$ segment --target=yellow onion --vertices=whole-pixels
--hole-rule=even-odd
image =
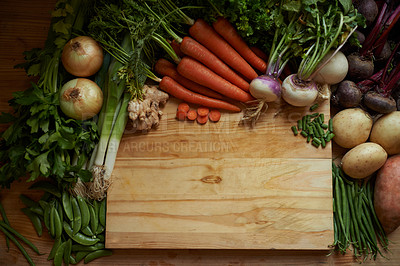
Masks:
[[[68,43],[64,46],[61,58],[64,68],[71,74],[78,77],[87,77],[93,75],[101,68],[103,60],[103,51],[99,44],[95,40],[90,37],[86,36],[79,36],[67,42]]]
[[[79,120],[85,120],[91,118],[97,114],[98,114],[101,109],[103,102],[103,94],[101,90],[98,85],[94,82],[88,79],[84,78],[78,78],[71,80],[64,84],[60,92],[59,98],[60,102],[60,107],[63,113],[69,117]]]

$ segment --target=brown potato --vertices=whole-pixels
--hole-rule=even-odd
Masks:
[[[386,151],[390,155],[392,155],[400,153],[400,111],[396,111],[385,115],[379,118],[374,124],[371,133],[370,140],[381,145]]]
[[[400,224],[400,195],[399,191],[400,185],[400,155],[394,155],[396,156],[389,157],[383,167],[379,170],[375,184],[374,197],[374,206],[377,216],[383,227],[386,233],[389,234],[395,230]]]
[[[349,176],[353,178],[360,179],[365,178],[372,174],[384,165],[387,158],[387,152],[378,144],[370,142],[366,143],[363,143],[355,147],[347,152],[343,157],[341,162],[343,171]]]

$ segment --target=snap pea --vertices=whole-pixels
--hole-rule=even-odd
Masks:
[[[27,207],[39,206],[38,205],[38,203],[27,196],[23,194],[20,194],[19,197],[24,205]]]
[[[47,181],[43,181],[38,181],[33,184],[29,187],[29,189],[40,190],[46,191],[46,192],[50,193],[58,198],[62,197],[61,196],[61,193],[57,186]]]
[[[54,218],[53,216],[54,232],[55,238],[57,238],[61,237],[63,228],[62,227],[62,222],[57,210],[54,207]]]
[[[113,251],[104,249],[102,250],[97,250],[90,253],[85,257],[84,262],[86,264],[94,260],[95,259],[106,256],[111,256]]]
[[[62,242],[57,249],[56,253],[55,254],[53,262],[55,266],[61,266],[62,264],[65,248],[67,242]]]
[[[38,236],[40,237],[42,235],[43,229],[41,221],[38,215],[32,212],[27,208],[20,209],[31,221],[36,231]]]
[[[62,203],[64,211],[69,220],[72,221],[73,219],[73,212],[70,197],[67,191],[63,191],[62,196]]]
[[[91,252],[89,251],[80,251],[76,253],[75,259],[76,263],[78,263],[83,259],[85,259],[83,258]]]
[[[75,258],[71,255],[70,255],[69,259],[69,263],[74,265],[78,263],[77,262]]]
[[[73,219],[73,234],[75,234],[80,231],[82,223],[81,213],[80,210],[79,205],[76,198],[75,197],[71,197],[71,201],[73,213],[74,218]]]
[[[69,265],[69,261],[71,254],[72,244],[72,240],[70,239],[69,238],[66,242],[65,249],[64,247],[64,252],[63,256],[64,262],[66,265]]]
[[[88,205],[90,214],[90,225],[92,232],[96,232],[97,230],[98,224],[99,222],[98,217],[96,213],[95,206]],[[94,202],[96,202],[95,200]]]
[[[39,215],[40,216],[44,216],[44,212],[43,208],[39,205],[35,205],[37,206],[33,206],[29,208],[31,211]]]
[[[82,222],[81,223],[81,227],[83,228],[88,226],[90,221],[90,215],[87,203],[86,202],[82,197],[78,196],[77,195],[77,199],[80,210]]]
[[[106,226],[106,206],[107,202],[106,199],[103,199],[101,202],[99,212],[99,220],[101,225]]]
[[[56,253],[58,248],[61,244],[62,243],[61,238],[56,238],[53,244],[53,246],[51,250],[47,259],[47,260],[51,260],[54,259]]]
[[[50,208],[50,213],[49,224],[50,230],[49,230],[52,237],[54,238],[55,236],[55,225],[54,216],[56,211],[54,206],[53,204]]]
[[[60,219],[61,225],[62,225],[64,217],[64,214],[62,204],[60,204],[62,203],[58,204],[57,209],[58,215]]]
[[[99,242],[105,242],[105,237],[104,233],[100,234],[99,234],[96,236],[99,240]]]
[[[102,233],[105,229],[105,227],[103,225],[99,224],[99,225],[96,232],[94,233],[97,235]]]
[[[94,238],[92,238],[80,233],[73,234],[73,230],[70,225],[66,222],[64,220],[63,225],[64,231],[66,232],[71,239],[78,243],[82,245],[91,245],[96,244],[99,240],[100,239]]]
[[[6,229],[2,226],[0,224],[0,231],[2,231],[6,236],[7,237],[19,248],[21,252],[24,256],[30,265],[34,266],[35,265],[33,261],[25,249],[11,233]]]
[[[76,244],[72,245],[72,252],[90,252],[101,249],[104,249],[105,247],[104,243],[99,242],[93,245],[89,246],[88,246]]]
[[[94,234],[90,228],[91,227],[87,226],[81,229],[81,231],[82,233],[88,236],[94,236]]]

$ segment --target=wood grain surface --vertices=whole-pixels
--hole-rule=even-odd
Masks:
[[[175,117],[179,101],[171,98],[162,110],[164,114],[159,127],[145,134],[136,134],[127,129],[120,146],[113,175],[113,182],[107,196],[106,248],[180,248],[289,249],[329,249],[329,244],[333,242],[331,162],[331,145],[318,149],[307,143],[302,136],[294,137],[290,128],[296,121],[309,112],[308,108],[293,108],[283,102],[272,103],[254,127],[247,127],[239,124],[242,113],[223,113],[220,122],[201,125],[197,123],[177,121]],[[322,101],[318,110],[329,120],[329,101]]]
[[[253,250],[236,249],[232,250],[204,249],[116,249],[112,256],[93,261],[90,265],[338,265],[359,265],[354,259],[350,251],[345,255],[335,255],[327,256],[328,251],[270,250],[261,249]],[[23,71],[13,69],[14,65],[23,61],[22,51],[43,46],[49,24],[49,12],[54,6],[55,1],[45,0],[38,1],[8,0],[1,0],[0,5],[0,111],[10,111],[7,102],[12,96],[12,92],[26,89],[29,85],[29,80]],[[46,259],[53,243],[48,234],[44,233],[42,237],[37,236],[29,219],[19,210],[24,206],[18,197],[22,193],[27,194],[34,198],[40,195],[27,189],[29,185],[24,179],[19,182],[15,182],[10,189],[0,189],[0,200],[4,206],[11,224],[20,232],[35,244],[44,255],[39,256],[28,250],[36,265],[52,265]],[[400,265],[400,229],[389,235],[391,252],[385,254],[389,259],[378,257],[377,261],[367,260],[364,265]],[[4,236],[0,233],[0,265],[29,265],[14,244],[12,244],[7,252]],[[333,152],[334,156],[344,151],[333,144]]]

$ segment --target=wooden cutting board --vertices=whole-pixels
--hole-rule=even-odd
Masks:
[[[108,192],[107,205],[106,248],[227,249],[327,249],[333,241],[331,165],[331,144],[318,149],[307,143],[302,136],[294,136],[290,128],[298,119],[309,112],[308,108],[296,108],[280,102],[272,104],[254,128],[237,124],[243,114],[223,113],[220,122],[201,125],[196,123],[177,121],[175,115],[178,101],[171,98],[163,109],[164,113],[159,128],[146,134],[138,134],[128,127],[119,148],[112,185]],[[316,111],[325,113],[326,122],[329,118],[329,101],[325,101]]]

